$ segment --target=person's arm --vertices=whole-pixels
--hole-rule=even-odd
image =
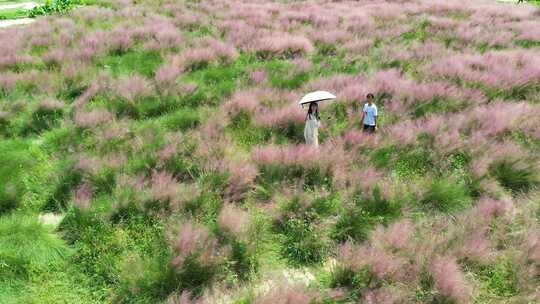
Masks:
[[[366,112],[365,113],[366,109],[366,107],[365,104],[362,110],[361,125],[365,124],[364,123],[364,120]]]
[[[378,127],[378,110],[376,106],[375,105],[374,111],[375,109],[374,113],[374,117],[375,129],[379,128]]]

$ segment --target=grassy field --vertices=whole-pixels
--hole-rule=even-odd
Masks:
[[[245,1],[227,0],[122,2],[99,0],[65,14],[41,17],[25,28],[0,29],[0,303],[30,303],[305,304],[372,303],[539,303],[540,271],[540,9],[530,4],[504,4],[493,1]],[[304,110],[295,103],[305,92],[327,89],[339,98],[321,105],[320,148],[303,145]],[[379,111],[379,130],[372,136],[361,131],[360,112],[367,93],[374,93]]]

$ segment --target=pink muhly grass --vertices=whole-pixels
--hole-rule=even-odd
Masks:
[[[407,245],[414,232],[414,228],[413,224],[410,220],[406,219],[392,224],[391,226],[385,229],[380,225],[373,233],[370,239],[374,243],[381,243],[385,246],[388,246],[393,249],[404,249]]]
[[[273,109],[256,113],[254,121],[256,125],[266,127],[286,127],[293,124],[299,124],[303,123],[305,118],[305,114],[299,106],[295,104],[291,104],[291,105],[276,109]]]
[[[282,286],[277,288],[273,288],[265,294],[256,297],[253,303],[256,304],[310,304],[316,297],[313,292],[308,292],[301,286]]]
[[[252,158],[257,165],[262,166],[298,166],[308,168],[319,167],[324,170],[329,170],[333,162],[329,159],[333,156],[328,156],[328,153],[320,150],[329,150],[330,147],[319,147],[319,149],[311,146],[303,145],[298,145],[296,146],[267,146],[254,148],[252,152]]]
[[[258,99],[258,92],[254,90],[249,90],[245,91],[241,91],[237,92],[225,103],[224,107],[227,113],[230,117],[234,117],[241,112],[252,112],[260,106]]]
[[[351,54],[358,55],[367,55],[369,51],[373,46],[373,41],[371,40],[365,39],[363,40],[354,40],[346,42],[343,46],[343,49],[347,51],[347,55],[350,56]]]
[[[206,48],[199,48],[197,49],[189,49],[182,53],[182,65],[185,70],[191,70],[199,68],[201,66],[209,65],[218,61],[218,54],[214,50]]]
[[[374,275],[381,279],[386,278],[396,278],[400,277],[404,273],[400,273],[400,270],[405,270],[406,262],[403,258],[397,257],[384,251],[379,249],[371,248],[369,251],[368,262]]]
[[[420,131],[417,125],[417,122],[408,120],[388,127],[385,131],[390,137],[392,139],[396,142],[402,145],[407,145],[414,144]]]
[[[155,74],[155,82],[159,88],[165,91],[172,89],[177,83],[177,79],[182,72],[182,60],[180,56],[173,56],[166,61],[163,65],[158,68]]]
[[[88,34],[84,36],[81,40],[79,48],[77,51],[75,56],[84,61],[88,61],[92,59],[96,56],[101,54],[105,51],[107,47],[106,43],[108,36],[105,32],[101,31],[97,31]]]
[[[455,258],[444,256],[439,256],[435,258],[430,267],[430,271],[434,280],[435,288],[443,295],[452,298],[458,303],[468,303],[471,296],[472,290],[465,278],[463,273],[456,262]]]
[[[192,296],[190,292],[184,291],[179,295],[175,295],[177,294],[170,296],[167,300],[167,304],[211,304],[210,302],[206,301],[203,299],[196,299],[192,298]]]
[[[489,220],[494,217],[499,217],[504,216],[507,212],[511,210],[512,206],[512,202],[508,200],[498,200],[483,196],[479,201],[475,209],[476,215],[487,220]]]
[[[266,36],[256,39],[253,43],[252,50],[264,57],[271,56],[295,56],[312,53],[314,48],[310,40],[302,36],[293,36],[289,34],[283,34],[281,35],[274,35]]]
[[[76,109],[80,109],[84,107],[93,97],[97,95],[97,94],[100,90],[100,86],[97,82],[93,82],[81,95],[76,98],[74,102],[74,106]]]
[[[175,250],[176,256],[171,262],[172,266],[178,269],[181,269],[184,259],[197,251],[204,249],[205,246],[207,246],[210,239],[210,234],[205,228],[197,226],[191,222],[187,222],[182,224],[179,228],[178,234],[173,237],[172,242],[173,249]]]
[[[77,111],[74,118],[76,125],[82,128],[92,128],[104,123],[109,122],[113,120],[114,116],[113,114],[105,110],[95,109],[89,112]]]
[[[371,146],[374,142],[374,138],[375,137],[370,134],[361,131],[351,130],[344,134],[344,139],[347,144],[354,146],[358,145],[362,145]]]
[[[94,175],[101,170],[102,166],[102,164],[98,159],[81,156],[78,160],[75,166],[75,169],[87,174]]]
[[[181,142],[180,138],[175,137],[171,142],[166,145],[159,151],[157,156],[160,161],[167,161],[171,159],[178,154],[179,146]]]
[[[364,261],[359,265],[358,261],[358,257],[356,253],[356,246],[351,242],[348,241],[338,246],[337,251],[337,261],[347,268],[356,269],[360,267],[366,261]]]
[[[20,81],[20,74],[18,74],[10,72],[5,72],[0,75],[0,89],[8,91],[14,89],[19,81]]]
[[[313,34],[311,36],[312,40],[317,43],[328,45],[332,45],[341,43],[348,40],[350,34],[347,32],[343,30],[338,30],[324,31],[314,30]]]
[[[151,94],[151,88],[150,84],[144,77],[137,75],[132,75],[134,76],[124,77],[117,81],[116,86],[116,91],[121,97],[130,102],[133,102],[140,98],[146,97]]]
[[[232,233],[237,236],[239,236],[246,231],[248,223],[249,218],[247,213],[241,209],[231,204],[227,204],[223,206],[223,207],[219,215],[218,220],[219,227],[224,230]]]
[[[119,53],[124,53],[133,47],[134,43],[132,36],[132,30],[124,26],[116,28],[111,32],[109,33],[108,44],[109,51]]]
[[[161,172],[153,172],[151,179],[150,188],[150,194],[153,199],[159,201],[163,203],[168,203],[169,208],[174,209],[178,208],[179,196],[179,185],[176,179],[168,172],[163,171]]]
[[[475,120],[479,124],[480,132],[488,137],[500,134],[507,130],[511,129],[513,126],[522,122],[526,116],[532,113],[532,107],[527,103],[522,102],[518,103],[496,102],[489,105],[475,108],[471,113]]]
[[[268,78],[267,73],[263,70],[255,70],[250,73],[250,79],[253,83],[258,84],[264,83],[267,79]]]
[[[256,177],[258,173],[256,166],[251,163],[245,162],[232,162],[228,164],[227,169],[229,173],[228,185],[225,191],[225,198],[230,201],[235,202],[241,201],[247,194],[252,188]]]
[[[533,262],[537,264],[540,263],[540,230],[538,226],[532,226],[526,240],[528,260]]]
[[[55,111],[63,109],[64,105],[64,103],[58,100],[54,99],[45,99],[39,103],[39,108],[48,111]]]
[[[203,39],[199,42],[200,46],[204,48],[211,49],[214,51],[216,56],[223,62],[231,62],[238,58],[239,54],[235,47],[234,47],[214,38],[207,38],[209,37]]]
[[[491,252],[490,251],[490,243],[487,239],[485,233],[486,233],[485,229],[480,228],[465,236],[465,238],[461,248],[458,249],[458,255],[462,257],[467,257],[476,259],[480,261],[485,262],[489,261]]]
[[[393,287],[384,287],[374,290],[370,290],[365,293],[363,297],[363,303],[368,304],[394,304],[405,303],[407,298],[407,294],[402,290],[397,289],[399,288]]]
[[[59,48],[51,50],[50,51],[43,55],[42,60],[46,63],[50,65],[55,65],[59,66],[63,64],[68,58],[68,54],[66,52],[63,48]]]
[[[73,202],[75,207],[82,210],[86,210],[90,208],[90,203],[92,199],[93,195],[93,187],[87,182],[85,182],[78,187],[75,192]]]

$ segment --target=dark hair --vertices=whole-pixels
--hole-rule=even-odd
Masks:
[[[372,93],[368,93],[366,96],[366,98],[370,99],[374,99],[374,95]]]
[[[307,120],[309,116],[313,114],[312,109],[312,105],[317,105],[317,108],[314,114],[317,120],[320,120],[318,106],[319,105],[315,102],[311,102],[309,105],[305,120]]]

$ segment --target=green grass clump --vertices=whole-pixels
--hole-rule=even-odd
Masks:
[[[420,202],[423,209],[430,210],[437,210],[443,212],[452,212],[461,210],[469,205],[472,201],[470,190],[464,182],[451,178],[442,178],[440,179],[436,179],[429,185]]]
[[[200,112],[196,109],[185,108],[177,111],[169,115],[164,118],[164,124],[167,129],[175,131],[183,131],[197,127],[201,122],[201,117]]]
[[[73,253],[60,238],[53,233],[53,229],[38,222],[36,218],[23,214],[12,215],[0,217],[0,266],[0,281],[23,280],[28,278],[35,272],[43,271],[50,267],[64,262]]]
[[[163,60],[161,56],[158,52],[137,50],[133,50],[123,54],[117,54],[105,57],[97,64],[102,68],[111,71],[114,76],[134,74],[140,74],[147,77],[153,77],[156,70]]]
[[[483,290],[486,296],[498,298],[509,298],[518,294],[520,290],[517,266],[508,258],[503,257],[498,259],[493,264],[482,266],[474,270],[475,273],[482,282],[484,286]]]
[[[19,207],[23,197],[27,190],[25,183],[26,176],[31,168],[36,165],[36,160],[29,150],[31,145],[27,141],[19,140],[3,140],[0,146],[0,214]]]
[[[368,237],[371,230],[378,224],[387,224],[398,218],[401,214],[401,204],[397,201],[392,201],[381,196],[380,187],[375,187],[370,195],[364,195],[358,193],[351,207],[345,208],[339,218],[334,228],[333,238],[341,242],[351,239],[358,241],[365,241]]]
[[[518,160],[502,160],[491,165],[488,172],[504,187],[514,193],[526,192],[540,184],[540,175],[534,165],[526,164]]]

